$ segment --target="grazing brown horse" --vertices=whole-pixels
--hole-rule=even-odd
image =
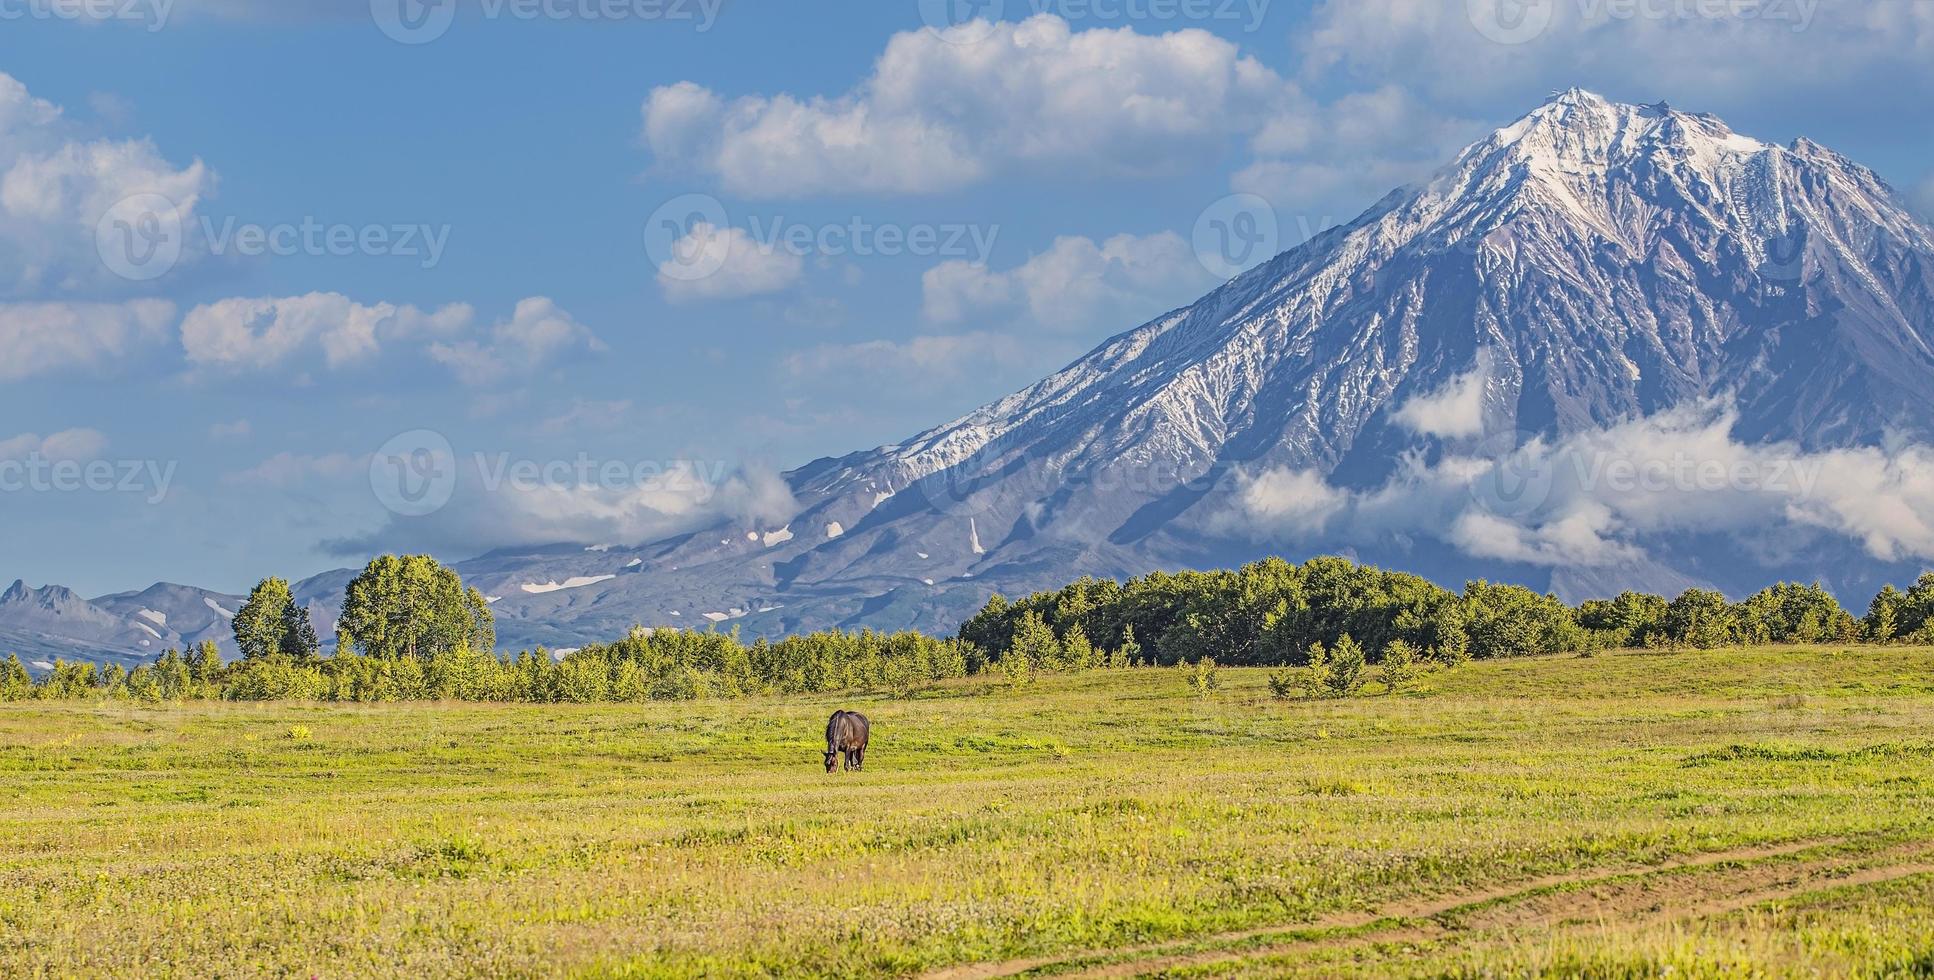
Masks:
[[[827,746],[824,759],[826,772],[833,773],[843,753],[845,769],[853,771],[861,771],[870,733],[870,726],[866,717],[856,712],[840,710],[834,713],[829,720],[826,731]]]

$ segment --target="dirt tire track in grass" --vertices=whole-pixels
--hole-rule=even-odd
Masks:
[[[1212,962],[1267,950],[1182,952],[1203,945],[1227,945],[1278,935],[1286,937],[1285,947],[1375,935],[1384,939],[1403,930],[1404,923],[1432,919],[1465,909],[1494,904],[1589,882],[1777,858],[1842,843],[1843,838],[1830,837],[1693,854],[1655,864],[1619,869],[1600,868],[1543,877],[1391,906],[1376,913],[1358,912],[1332,914],[1305,923],[1285,923],[1134,946],[948,967],[921,975],[924,980],[990,980],[1044,971],[1057,967],[1078,967],[1082,963],[1130,958],[1128,962],[1105,963],[1077,974],[1083,976],[1130,976],[1151,971]],[[1307,935],[1347,931],[1347,936]]]
[[[1318,936],[1238,950],[1209,950],[1099,965],[1062,974],[1083,977],[1131,977],[1319,947],[1394,940],[1423,940],[1454,932],[1533,926],[1549,928],[1573,921],[1612,914],[1627,922],[1703,919],[1831,888],[1877,884],[1934,871],[1934,862],[1866,866],[1873,860],[1923,858],[1934,848],[1934,842],[1915,841],[1865,853],[1831,854],[1796,864],[1757,864],[1833,845],[1832,839],[1699,855],[1632,870],[1550,877],[1513,889],[1491,889],[1466,903],[1448,899],[1422,904],[1380,918],[1386,928],[1368,927],[1339,936]],[[1710,889],[1702,889],[1696,879],[1674,880],[1676,873],[1717,876]],[[1195,942],[1240,942],[1249,937],[1205,937]],[[1440,920],[1466,911],[1470,921],[1453,925]]]

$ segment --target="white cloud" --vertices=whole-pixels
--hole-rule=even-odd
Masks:
[[[170,203],[185,232],[191,229],[198,204],[212,188],[215,178],[199,160],[181,168],[171,164],[149,140],[89,140],[76,137],[57,106],[35,97],[17,79],[0,72],[0,264],[12,270],[12,279],[0,287],[16,294],[42,295],[109,286],[125,286],[103,259],[96,235],[99,223],[117,203],[137,194],[158,194]]]
[[[1274,469],[1253,477],[1245,476],[1240,481],[1238,495],[1244,511],[1252,521],[1276,534],[1304,535],[1319,532],[1349,504],[1348,494],[1327,484],[1320,473]]]
[[[1642,557],[1647,536],[1671,532],[1734,534],[1763,546],[1786,540],[1805,541],[1799,530],[1821,530],[1852,539],[1878,560],[1934,559],[1934,448],[1914,445],[1886,450],[1870,447],[1808,453],[1791,443],[1742,444],[1731,435],[1738,415],[1723,402],[1688,406],[1552,442],[1538,440],[1495,459],[1450,456],[1431,466],[1409,456],[1398,474],[1373,491],[1346,492],[1292,471],[1270,470],[1238,486],[1241,514],[1224,517],[1217,529],[1277,537],[1326,531],[1340,539],[1366,541],[1390,534],[1434,536],[1473,555],[1541,565],[1609,565]]]
[[[571,353],[604,351],[605,347],[593,332],[548,298],[534,297],[519,301],[511,318],[493,325],[486,339],[433,343],[429,349],[431,358],[451,369],[466,385],[491,384],[517,372],[535,369]]]
[[[363,306],[338,293],[312,293],[302,296],[275,298],[232,298],[197,307],[187,314],[181,326],[182,345],[192,366],[231,371],[256,371],[284,366],[299,358],[320,358],[321,365],[332,369],[374,358],[385,343],[417,337],[450,335],[459,332],[474,320],[474,311],[467,305],[453,304],[433,312],[386,303]]]
[[[1217,280],[1197,259],[1188,243],[1170,231],[1147,236],[1117,235],[1099,243],[1081,236],[1058,237],[1050,248],[1011,270],[997,271],[961,260],[948,261],[928,270],[922,278],[924,314],[935,322],[956,322],[970,317],[1022,313],[1036,324],[1058,329],[1075,329],[1100,324],[1119,327],[1143,321],[1193,299]]]
[[[1934,173],[1931,173],[1920,182],[1912,193],[1912,201],[1926,220],[1934,223]]]
[[[1226,138],[1251,131],[1283,91],[1284,80],[1233,44],[1201,29],[1146,36],[1125,28],[1075,31],[1060,17],[1042,13],[1019,23],[1001,23],[979,44],[953,44],[931,30],[914,30],[891,37],[871,76],[852,92],[834,98],[752,95],[729,101],[689,81],[654,90],[644,104],[644,138],[659,163],[717,174],[732,192],[755,198],[845,192],[928,193],[966,186],[1015,166],[1073,165],[1088,173],[1167,175],[1221,155]]]
[[[172,303],[160,300],[140,300],[123,303],[0,303],[0,380],[13,381],[69,370],[99,371],[116,366],[144,348],[163,340],[177,310]]]
[[[368,362],[394,344],[422,345],[428,356],[470,384],[483,384],[541,366],[569,352],[603,349],[594,334],[547,298],[535,297],[519,301],[511,317],[482,330],[473,307],[458,302],[432,311],[392,303],[360,304],[338,293],[313,293],[297,297],[227,299],[195,308],[183,319],[180,338],[189,363],[199,369],[236,373],[305,366],[311,361],[331,370]]]
[[[782,477],[758,467],[729,472],[723,463],[687,462],[654,467],[643,478],[618,484],[519,484],[510,480],[491,488],[476,474],[460,469],[459,489],[450,504],[427,518],[393,520],[371,535],[324,543],[333,552],[359,555],[378,550],[404,548],[472,549],[559,543],[635,546],[729,521],[737,527],[783,527],[799,509]]]
[[[108,443],[107,437],[99,431],[91,428],[77,428],[60,431],[44,437],[32,433],[22,434],[0,441],[0,460],[21,460],[36,458],[52,461],[86,461],[96,459],[106,450]]]
[[[1478,362],[1472,371],[1455,378],[1437,391],[1411,398],[1396,410],[1393,417],[1397,423],[1417,434],[1454,439],[1483,434],[1485,421],[1484,400],[1491,372],[1491,360],[1487,351],[1479,355]]]
[[[668,301],[681,302],[739,298],[781,292],[798,282],[804,271],[804,258],[780,247],[763,245],[741,228],[718,228],[700,221],[672,247],[679,261],[662,265],[657,279]]]

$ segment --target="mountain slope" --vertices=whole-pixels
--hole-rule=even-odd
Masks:
[[[1418,571],[1450,584],[1479,575],[1546,584],[1572,598],[1634,586],[1674,592],[1694,583],[1753,589],[1777,577],[1818,578],[1862,601],[1882,576],[1904,574],[1923,552],[1822,518],[1811,500],[1793,526],[1728,539],[1712,516],[1730,501],[1667,515],[1670,532],[1635,543],[1632,517],[1582,493],[1538,529],[1557,558],[1480,540],[1519,531],[1524,512],[1461,514],[1445,500],[1497,508],[1498,500],[1453,484],[1566,440],[1674,438],[1715,459],[1734,452],[1817,454],[1934,440],[1934,235],[1873,171],[1804,138],[1782,147],[1735,133],[1715,117],[1568,91],[1464,150],[1429,182],[1394,192],[1354,220],[1229,281],[1194,304],[1119,335],[1040,383],[895,445],[811,463],[786,476],[799,510],[785,527],[724,526],[637,547],[562,546],[485,555],[457,567],[492,600],[504,645],[576,646],[619,635],[632,624],[739,627],[768,633],[833,625],[949,629],[997,589],[1011,593],[1058,585],[1079,574],[1113,575],[1333,550]],[[297,588],[324,629],[349,573],[332,573]],[[1912,483],[1911,474],[1847,454],[1816,456],[1838,470],[1881,467],[1883,482]],[[1724,423],[1707,433],[1676,415],[1698,406]],[[1636,506],[1667,510],[1681,502],[1662,495]],[[1475,516],[1460,537],[1436,527]],[[0,630],[24,629],[0,606]]]
[[[23,582],[17,581],[0,596],[0,651],[16,653],[39,669],[55,658],[134,662],[150,659],[169,646],[179,646],[179,635],[162,622],[159,612],[152,617],[119,615],[60,586],[28,589]]]
[[[1377,488],[1419,451],[1434,459],[1471,442],[1516,446],[1629,422],[1714,397],[1731,398],[1734,436],[1749,443],[1788,441],[1801,452],[1927,437],[1934,429],[1934,298],[1929,275],[1934,238],[1872,171],[1805,139],[1783,147],[1736,134],[1717,119],[1660,106],[1625,106],[1572,90],[1470,147],[1427,184],[1394,193],[1358,218],[1229,282],[1200,301],[1117,337],[1041,383],[897,445],[809,465],[788,476],[803,509],[786,528],[724,528],[632,551],[497,557],[477,570],[511,593],[499,613],[607,632],[624,621],[689,622],[694,609],[721,610],[757,629],[845,623],[943,625],[996,588],[1049,586],[1070,576],[1238,560],[1299,543],[1229,534],[1245,474],[1308,471],[1341,488]],[[1661,548],[1661,558],[1593,568],[1523,568],[1409,540],[1369,553],[1456,580],[1470,574],[1549,575],[1556,588],[1678,587],[1724,575],[1710,547]],[[1457,419],[1404,419],[1404,410],[1463,382],[1473,385]],[[604,577],[562,599],[517,597],[520,586]],[[1843,565],[1813,569],[1853,587]],[[1809,568],[1748,568],[1753,579]]]

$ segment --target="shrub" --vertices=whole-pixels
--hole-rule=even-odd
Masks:
[[[1384,647],[1380,665],[1380,679],[1387,691],[1393,693],[1402,689],[1414,678],[1417,667],[1417,658],[1414,648],[1399,638]]]
[[[1332,675],[1331,654],[1321,642],[1313,642],[1306,651],[1306,667],[1302,677],[1305,693],[1311,697],[1326,696],[1331,690]]]
[[[1343,634],[1330,654],[1328,686],[1331,696],[1348,697],[1358,694],[1364,682],[1365,658],[1364,651],[1349,634]]]
[[[1291,668],[1284,667],[1270,671],[1266,678],[1271,695],[1278,700],[1288,700],[1303,688],[1302,673]]]
[[[1017,687],[1031,684],[1033,680],[1033,666],[1029,657],[1015,649],[1011,649],[998,660],[998,667],[1002,675],[1010,685]]]
[[[1189,689],[1198,696],[1205,697],[1219,688],[1219,680],[1217,664],[1212,658],[1203,657],[1193,664],[1184,664],[1180,666],[1184,673]]]

